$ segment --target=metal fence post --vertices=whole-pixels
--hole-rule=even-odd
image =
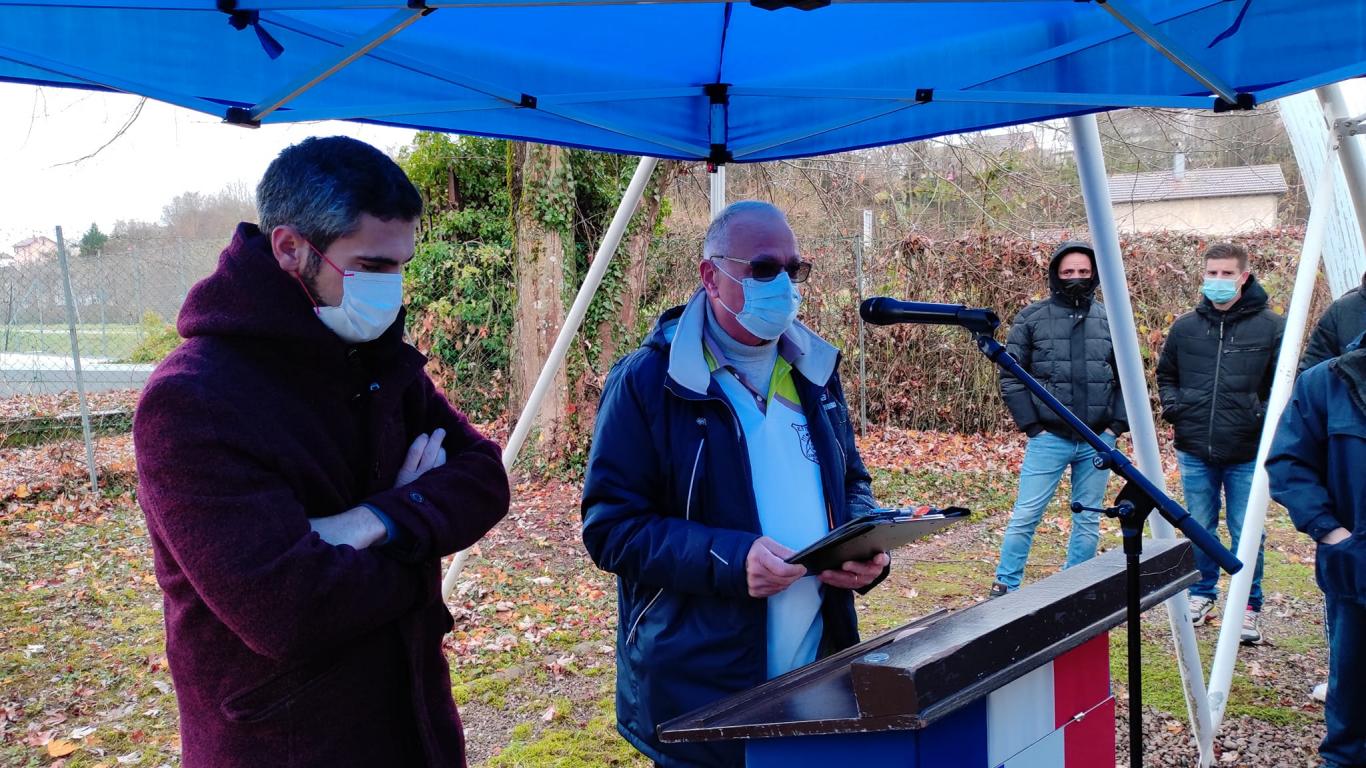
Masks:
[[[92,492],[98,493],[98,480],[91,429],[89,409],[84,388],[79,347],[77,325],[78,321],[72,287],[67,253],[61,226],[56,226],[56,235],[58,254],[62,276],[72,357],[81,415],[81,420]]]
[[[861,306],[865,296],[864,263],[865,255],[873,250],[873,211],[863,210],[863,235],[857,251],[855,266],[857,297],[859,306]],[[866,434],[868,427],[866,385],[866,325],[860,314],[859,323],[859,370],[860,434]]]

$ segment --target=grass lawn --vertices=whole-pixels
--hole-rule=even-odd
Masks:
[[[0,451],[0,766],[177,766],[176,708],[163,650],[161,602],[135,497],[129,439],[121,435],[99,440],[106,490],[96,499],[83,490],[79,446],[65,443]],[[457,628],[445,641],[474,766],[487,768],[649,766],[614,733],[615,586],[612,578],[594,569],[578,542],[578,486],[560,481],[521,479],[514,488],[514,509],[471,558],[450,604]],[[972,439],[921,434],[897,449],[867,448],[877,495],[884,502],[961,503],[974,509],[974,520],[897,553],[891,579],[858,602],[865,637],[941,608],[963,608],[983,599],[991,579],[1015,484],[1018,447],[972,448]],[[1321,734],[1322,711],[1303,695],[1327,666],[1309,545],[1275,509],[1270,523],[1267,553],[1265,628],[1270,643],[1240,653],[1228,716],[1253,725]],[[1144,695],[1160,730],[1179,734],[1186,717],[1165,613],[1156,608],[1144,616]],[[1062,566],[1070,520],[1059,500],[1047,510],[1025,577],[1035,581]],[[1264,751],[1223,765],[1305,765],[1304,752]],[[1124,698],[1124,639],[1122,626],[1111,637],[1114,694]],[[1217,626],[1197,630],[1205,663],[1210,663]],[[1107,520],[1102,547],[1119,547],[1116,524]],[[1171,754],[1195,754],[1177,738]]]
[[[9,354],[38,354],[68,356],[71,352],[69,329],[64,321],[39,326],[35,324],[0,327],[0,349]],[[77,326],[78,342],[83,357],[100,358],[117,360],[128,357],[144,336],[145,330],[139,324],[113,324],[103,325],[86,323]],[[2,343],[8,337],[8,345]]]

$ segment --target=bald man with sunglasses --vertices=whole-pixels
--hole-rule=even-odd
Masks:
[[[703,244],[699,288],[686,305],[666,311],[640,349],[616,363],[604,387],[582,501],[584,543],[597,566],[618,576],[617,709],[619,732],[646,756],[663,766],[743,766],[742,748],[732,743],[662,744],[655,735],[661,723],[858,642],[853,592],[866,592],[887,576],[887,554],[816,574],[784,560],[852,517],[874,509],[869,475],[860,459],[837,372],[839,351],[796,320],[803,284],[811,271],[782,212],[765,202],[745,201],[730,205],[713,220]]]

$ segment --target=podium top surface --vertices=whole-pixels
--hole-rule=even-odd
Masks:
[[[663,742],[715,740],[920,729],[1125,621],[1126,592],[1124,554],[1115,550],[999,598],[983,602],[952,614],[933,614],[659,726]],[[1146,610],[1180,591],[1198,578],[1190,543],[1183,539],[1145,539],[1140,565],[1141,607]]]

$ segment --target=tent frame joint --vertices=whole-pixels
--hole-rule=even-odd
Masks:
[[[223,122],[226,124],[255,129],[261,126],[260,120],[254,119],[251,115],[251,109],[242,107],[229,107],[225,113]]]
[[[1347,118],[1338,118],[1333,121],[1332,132],[1337,139],[1344,139],[1353,136],[1362,135],[1366,135],[1366,113],[1355,117]]]
[[[935,89],[933,88],[917,88],[915,91],[914,98],[917,103],[928,103],[933,101]]]
[[[1255,95],[1247,92],[1241,92],[1236,94],[1236,98],[1234,102],[1230,102],[1220,95],[1216,97],[1213,104],[1213,111],[1216,113],[1221,113],[1233,111],[1247,111],[1255,109],[1257,102]]]
[[[728,112],[730,83],[704,83],[702,91],[710,102],[709,143],[709,153],[705,161],[710,165],[721,166],[734,161],[734,156],[728,145]]]
[[[793,8],[803,11],[811,11],[831,5],[831,0],[749,0],[752,6],[762,10],[774,11],[786,8]]]
[[[538,100],[536,96],[526,93],[522,93],[520,96],[518,105],[520,108],[537,109],[538,105]]]

